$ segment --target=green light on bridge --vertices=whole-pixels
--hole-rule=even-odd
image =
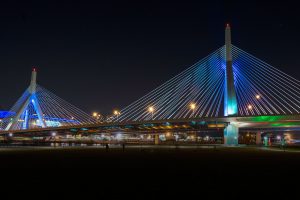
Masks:
[[[248,118],[251,120],[249,121],[258,122],[273,122],[282,120],[286,117],[284,116],[254,116],[256,117],[252,117]]]

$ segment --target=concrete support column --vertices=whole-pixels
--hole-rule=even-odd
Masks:
[[[158,145],[159,143],[159,134],[155,134],[155,145]]]
[[[224,130],[224,144],[227,145],[238,145],[238,135],[239,129],[237,125],[233,123],[228,124],[227,126]]]
[[[262,141],[261,138],[262,140],[261,136],[261,132],[257,132],[256,135],[256,145],[261,145],[262,143]]]
[[[270,145],[269,143],[269,139],[266,135],[264,138],[264,146],[266,146],[266,147]]]

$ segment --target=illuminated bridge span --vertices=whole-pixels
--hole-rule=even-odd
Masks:
[[[87,114],[71,105],[40,86],[36,86],[35,79],[36,73],[34,69],[30,86],[3,120],[3,126],[6,131],[24,132],[60,129],[81,128],[94,128],[101,131],[110,130],[119,130],[123,131],[130,130],[165,129],[165,127],[195,129],[202,127],[224,128],[224,134],[225,144],[237,144],[239,128],[282,127],[300,127],[300,81],[299,81],[248,53],[231,44],[231,31],[228,24],[225,31],[225,45],[168,81],[123,109],[105,123],[97,123]]]
[[[288,115],[299,114],[300,110],[300,98],[299,81],[289,76],[236,47],[232,45],[233,53],[233,70],[237,107],[226,105],[232,102],[230,98],[226,103],[226,78],[226,67],[224,55],[226,50],[224,46],[175,77],[127,107],[120,112],[123,114],[113,120],[118,121],[134,121],[178,119],[200,117],[247,116],[276,115]],[[227,112],[224,112],[224,107],[229,107]],[[153,108],[153,115],[149,114]]]
[[[23,94],[11,109],[9,112],[6,112],[1,121],[2,128],[6,131],[25,130],[30,130],[40,128],[67,126],[81,125],[85,124],[96,123],[95,119],[91,117],[87,114],[44,88],[36,84],[37,71],[33,67],[30,86],[27,88]]]

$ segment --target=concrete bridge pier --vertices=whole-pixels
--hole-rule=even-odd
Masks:
[[[155,134],[154,137],[154,141],[155,145],[158,145],[159,143],[159,134]]]
[[[256,145],[261,145],[262,144],[261,135],[262,135],[261,132],[257,132],[256,135]]]
[[[224,144],[227,145],[238,145],[238,140],[239,126],[238,128],[237,124],[233,123],[229,123],[225,129],[224,130]]]

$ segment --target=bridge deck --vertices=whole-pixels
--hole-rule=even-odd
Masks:
[[[0,131],[0,134],[18,133],[21,134],[30,134],[54,131],[87,131],[92,130],[92,132],[96,131],[101,132],[112,132],[116,131],[129,132],[136,132],[159,131],[169,130],[188,131],[195,130],[218,129],[224,129],[228,123],[235,123],[241,128],[255,129],[256,128],[270,128],[293,127],[300,127],[300,115],[282,115],[278,116],[274,115],[275,116],[256,116],[240,117],[242,116],[234,117],[206,118],[179,119],[161,120],[140,121],[124,122],[113,122],[97,123],[73,126],[52,127],[32,129],[26,130],[22,130]]]

